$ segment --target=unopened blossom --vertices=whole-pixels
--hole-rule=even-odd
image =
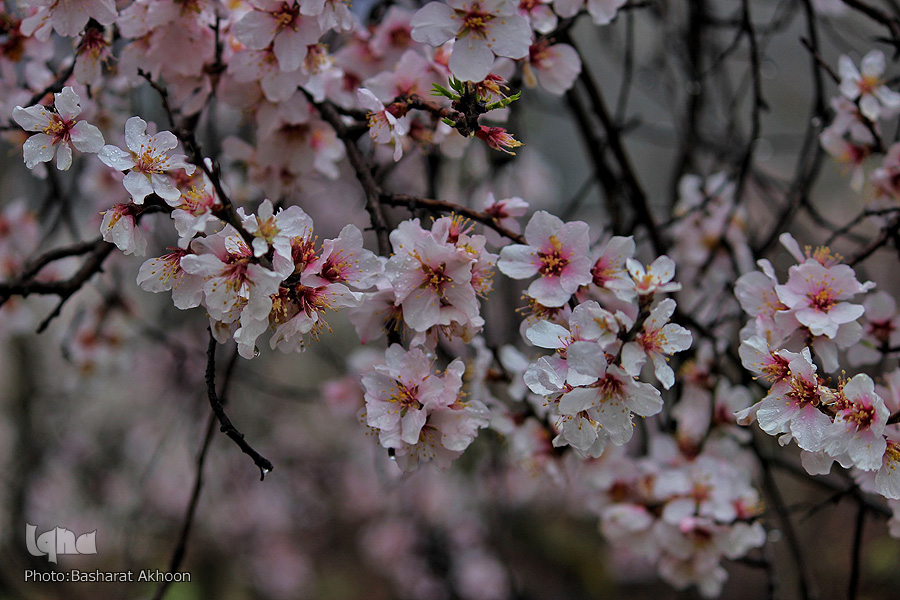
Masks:
[[[587,224],[579,221],[565,223],[559,218],[544,211],[538,211],[527,224],[524,236],[526,243],[509,246],[502,248],[497,266],[502,273],[514,279],[525,279],[539,274],[538,279],[532,282],[527,291],[528,295],[547,307],[562,307],[580,287],[591,282],[589,250],[589,232]]]
[[[394,144],[393,158],[395,162],[401,158],[403,151],[402,140],[409,130],[409,120],[407,116],[399,118],[392,114],[370,90],[362,88],[357,91],[358,102],[368,111],[368,123],[370,136],[374,142],[381,144]]]
[[[68,170],[72,163],[72,151],[70,145],[83,152],[96,153],[103,147],[104,139],[98,128],[85,121],[78,121],[74,118],[81,113],[80,99],[72,87],[67,86],[59,93],[54,94],[54,111],[49,110],[43,106],[37,105],[26,108],[18,106],[13,110],[12,117],[25,131],[40,132],[24,141],[23,152],[26,166],[31,169],[41,162],[49,162],[56,154],[56,165],[59,170]]]
[[[867,374],[857,374],[843,385],[835,407],[834,422],[824,449],[831,457],[847,453],[855,466],[863,470],[876,470],[881,466],[886,444],[883,433],[889,416],[889,411],[883,400],[875,391],[874,382]]]
[[[136,204],[142,204],[147,195],[155,193],[168,203],[175,205],[182,194],[174,184],[169,173],[182,169],[189,175],[195,171],[195,166],[187,163],[184,155],[170,153],[178,144],[177,136],[166,130],[153,135],[146,135],[147,123],[137,116],[127,119],[125,126],[125,136],[127,151],[113,145],[106,145],[101,148],[98,156],[103,163],[112,168],[127,172],[123,180],[123,184]]]
[[[456,39],[449,63],[450,70],[459,80],[479,82],[488,76],[496,56],[520,59],[527,55],[531,37],[531,28],[524,17],[516,13],[518,3],[513,0],[449,0],[446,4],[442,2],[431,2],[416,12],[411,21],[413,40],[439,46],[452,39]]]
[[[845,55],[839,57],[840,91],[847,98],[851,100],[858,100],[861,113],[871,121],[876,121],[882,117],[889,118],[897,114],[900,109],[900,94],[887,87],[884,77],[885,65],[885,59],[883,53],[878,50],[872,50],[864,56],[858,70],[852,59]]]
[[[501,127],[490,127],[482,125],[475,133],[475,137],[487,143],[490,148],[512,155],[516,154],[509,149],[522,146],[523,144],[514,138],[514,136]]]
[[[135,216],[135,204],[117,204],[104,212],[100,228],[103,240],[114,244],[126,255],[134,254],[142,257],[146,251],[147,241],[137,224]]]
[[[691,333],[682,326],[668,322],[675,310],[676,302],[670,298],[666,298],[654,307],[643,324],[642,330],[638,333],[635,340],[624,345],[622,349],[622,365],[629,374],[638,376],[647,358],[653,362],[655,375],[665,389],[671,388],[674,383],[674,372],[668,364],[668,355],[685,350],[690,347],[692,339]]]

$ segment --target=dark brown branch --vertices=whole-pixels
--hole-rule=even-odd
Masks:
[[[860,562],[862,550],[862,539],[865,525],[866,507],[864,503],[860,502],[858,504],[854,532],[854,536],[851,557],[851,568],[848,587],[848,600],[855,600],[858,592],[860,575]]]
[[[163,85],[153,81],[151,75],[140,69],[137,73],[146,80],[160,96],[163,107],[174,133],[185,149],[188,162],[200,168],[209,179],[213,186],[222,206],[214,212],[216,216],[236,229],[248,245],[252,245],[253,237],[243,226],[242,222],[229,196],[224,189],[221,180],[218,164],[211,160],[212,166],[208,165],[195,131],[199,120],[199,113],[185,118],[179,122],[175,119],[179,111],[172,108],[168,100],[169,96],[168,91]]]
[[[450,202],[425,198],[407,194],[393,193],[382,191],[381,198],[384,203],[391,206],[413,206],[433,211],[446,213],[453,212],[489,227],[503,236],[517,243],[526,244],[524,237],[499,224],[496,218],[484,213]]]
[[[319,103],[314,102],[313,98],[307,93],[308,100],[315,106],[323,119],[330,124],[344,144],[348,158],[364,191],[366,199],[366,208],[378,241],[379,254],[387,257],[390,253],[389,230],[381,202],[381,194],[380,189],[364,156],[356,145],[355,140],[350,134],[347,126],[342,119],[335,106],[330,102],[326,101]]]
[[[55,281],[26,281],[21,279],[11,282],[0,282],[0,306],[14,295],[25,297],[35,294],[40,295],[55,295],[60,297],[60,301],[54,310],[42,321],[37,330],[38,334],[43,332],[49,324],[60,312],[64,303],[73,295],[95,274],[102,271],[102,265],[115,246],[101,239],[92,243],[89,249],[90,254],[77,272],[67,279]]]
[[[261,476],[260,481],[264,480],[265,475],[275,468],[270,461],[261,455],[245,440],[244,435],[236,429],[226,414],[222,404],[217,395],[215,387],[215,355],[217,343],[210,330],[210,337],[207,354],[208,359],[205,377],[209,402],[214,413],[220,424],[220,431],[233,440],[244,453],[251,457],[260,471]]]
[[[187,544],[192,528],[202,488],[203,479],[202,473],[206,460],[208,450],[213,436],[216,419],[215,414],[210,414],[200,451],[197,458],[195,479],[190,499],[188,504],[177,544],[170,560],[167,573],[176,573],[182,564],[187,548]],[[162,600],[172,581],[163,579],[156,590],[152,600]]]
[[[203,484],[203,470],[214,433],[214,426],[216,422],[216,415],[211,413],[208,419],[201,447],[196,460],[196,472],[190,500],[186,510],[177,544],[170,560],[167,573],[176,573],[180,568],[187,550],[187,546],[199,502]],[[221,398],[223,405],[236,367],[238,355],[235,351],[226,369],[222,386]],[[157,588],[152,600],[161,600],[172,582],[164,579]]]
[[[597,116],[606,133],[606,140],[612,154],[619,166],[624,186],[628,191],[637,219],[647,230],[654,252],[661,254],[664,250],[664,245],[658,228],[651,213],[646,194],[637,179],[629,157],[621,141],[619,125],[613,122],[597,83],[594,79],[589,68],[585,67],[580,71],[579,80],[586,91],[588,95],[593,113]],[[578,50],[578,46],[566,31],[559,36],[560,41],[571,45]]]

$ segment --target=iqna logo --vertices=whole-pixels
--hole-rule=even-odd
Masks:
[[[26,523],[26,545],[30,554],[34,556],[48,556],[49,562],[57,564],[57,555],[97,554],[96,543],[96,536],[97,530],[77,536],[71,531],[65,528],[57,527],[36,536],[36,526]]]

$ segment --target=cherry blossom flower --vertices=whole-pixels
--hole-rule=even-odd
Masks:
[[[846,139],[841,135],[830,129],[825,129],[820,136],[820,142],[823,148],[838,162],[844,164],[846,168],[851,174],[850,187],[855,191],[860,191],[865,181],[865,172],[863,168],[864,161],[871,154],[872,148],[867,144],[861,144]]]
[[[841,55],[839,59],[840,91],[847,98],[851,100],[858,100],[861,113],[872,122],[876,121],[883,117],[888,119],[900,112],[900,94],[888,88],[883,78],[885,67],[885,61],[883,53],[877,50],[872,50],[863,57],[859,71],[849,56]]]
[[[875,479],[875,485],[878,493],[890,499],[900,499],[900,436],[894,430],[887,434],[886,446],[881,465],[876,474]]]
[[[850,266],[841,264],[826,267],[811,258],[801,265],[790,267],[788,283],[774,287],[779,300],[790,310],[798,321],[807,327],[813,335],[822,335],[832,338],[836,337],[840,325],[854,321],[864,313],[863,306],[844,301],[873,287],[873,283],[862,284],[857,281],[853,270]]]
[[[212,185],[204,175],[200,188],[192,187],[180,196],[180,204],[175,207],[171,214],[175,228],[179,235],[179,240],[178,244],[180,248],[187,248],[193,238],[198,234],[209,233],[210,228],[220,222],[217,216],[217,211],[222,208],[222,204],[215,192]]]
[[[24,142],[23,153],[26,166],[31,169],[41,162],[49,162],[56,154],[56,165],[59,170],[68,170],[72,163],[72,152],[69,143],[82,152],[96,153],[102,149],[104,142],[103,137],[98,128],[85,121],[76,121],[75,117],[81,113],[80,99],[72,87],[67,86],[59,93],[54,94],[55,113],[40,105],[23,108],[18,106],[13,110],[12,117],[26,131],[40,132]]]
[[[369,134],[373,141],[380,144],[394,144],[393,158],[395,162],[400,160],[403,152],[402,140],[409,130],[409,120],[407,116],[396,118],[369,89],[361,88],[357,92],[357,96],[360,103],[368,111]]]
[[[308,270],[317,281],[332,283],[342,283],[359,290],[371,288],[382,275],[383,268],[382,263],[378,256],[363,247],[362,232],[355,225],[346,225],[341,231],[338,238],[326,240],[323,244],[321,252],[308,266]]]
[[[189,175],[194,172],[195,167],[185,161],[184,155],[170,153],[178,144],[177,136],[167,131],[161,131],[154,135],[146,135],[147,123],[137,116],[127,119],[125,126],[125,138],[128,152],[113,145],[106,145],[101,148],[98,155],[102,162],[112,168],[127,172],[122,182],[136,204],[142,204],[147,195],[155,193],[168,203],[175,206],[182,193],[175,186],[167,173],[181,169]]]
[[[621,445],[629,441],[633,433],[632,412],[641,416],[651,416],[659,413],[662,408],[662,401],[659,391],[650,384],[635,381],[626,371],[615,365],[607,365],[604,357],[595,353],[580,353],[570,353],[568,360],[579,372],[596,375],[599,379],[589,387],[577,387],[562,396],[559,403],[559,413],[567,417],[578,419],[583,432],[585,420],[602,428],[614,444]]]
[[[829,401],[826,390],[820,383],[816,374],[816,367],[812,362],[808,348],[804,348],[803,352],[790,361],[789,366],[791,377],[781,385],[774,386],[756,409],[756,418],[761,428],[768,434],[790,433],[802,449],[813,452],[822,449],[832,422],[828,416],[819,410],[819,405]]]
[[[187,250],[179,248],[170,248],[171,252],[162,256],[145,261],[138,272],[137,281],[138,285],[146,291],[157,293],[171,290],[174,305],[178,308],[183,310],[199,306],[203,298],[204,278],[188,274],[181,267],[180,262],[183,257],[189,254]]]
[[[458,359],[451,363],[442,375],[432,372],[431,361],[419,347],[407,351],[395,344],[386,350],[384,363],[376,366],[373,372],[363,375],[362,382],[366,392],[365,422],[378,432],[381,445],[393,450],[399,466],[406,471],[415,470],[420,462],[434,461],[440,468],[447,468],[452,460],[460,455],[477,435],[477,429],[487,424],[484,406],[479,403],[462,403],[459,396],[465,366]]]
[[[528,59],[524,67],[523,75],[526,85],[533,87],[538,84],[550,94],[561,96],[572,87],[582,68],[580,57],[575,49],[567,44],[550,44],[546,39],[541,39],[532,44],[529,49]]]
[[[20,0],[22,6],[38,8],[37,12],[22,21],[22,32],[26,35],[36,34],[40,39],[45,40],[49,37],[49,24],[60,35],[69,37],[78,35],[84,28],[90,19],[94,19],[103,25],[110,25],[116,20],[117,14],[114,0]]]
[[[874,470],[880,468],[886,449],[886,442],[883,434],[889,413],[882,398],[875,393],[874,383],[868,375],[858,374],[846,382],[841,389],[842,393],[836,401],[833,426],[824,449],[827,454],[835,457],[847,453],[855,466],[864,470]]]
[[[578,221],[567,223],[545,211],[537,211],[525,228],[526,245],[518,244],[502,248],[497,266],[502,273],[514,279],[525,279],[537,274],[541,277],[530,284],[527,294],[548,308],[563,306],[580,287],[591,282],[589,251],[589,232],[587,224]]]
[[[414,40],[438,46],[452,39],[456,39],[449,63],[449,68],[456,77],[465,81],[480,82],[488,76],[496,55],[519,60],[527,55],[531,36],[531,28],[524,17],[516,13],[517,3],[511,0],[449,0],[446,4],[439,2],[431,2],[416,12],[411,21],[412,30],[411,35]]]
[[[674,279],[675,269],[674,260],[664,255],[657,258],[646,270],[640,262],[632,258],[626,258],[626,265],[628,272],[631,277],[630,281],[621,279],[617,279],[606,283],[606,287],[615,291],[621,296],[649,296],[653,294],[677,291],[681,289],[681,284],[670,280]]]
[[[466,253],[458,251],[455,247],[438,242],[431,234],[420,227],[416,218],[392,232],[390,237],[395,253],[385,266],[385,272],[392,284],[398,305],[402,306],[404,322],[414,331],[423,332],[436,325],[450,325],[453,321],[462,325],[471,321],[481,324],[476,293],[471,283],[473,259]]]
[[[631,286],[630,274],[626,268],[626,261],[634,256],[635,244],[633,237],[613,236],[598,250],[592,255],[593,265],[591,269],[592,283],[597,287],[614,289],[620,293],[624,290],[628,290]],[[626,292],[623,299],[628,300],[631,296]]]
[[[854,366],[865,364],[875,364],[883,358],[882,350],[900,346],[900,315],[898,315],[896,301],[890,294],[884,291],[879,291],[869,296],[864,303],[865,310],[863,332],[861,340],[848,349],[847,358],[849,363]]]
[[[652,309],[641,330],[637,335],[635,341],[626,343],[622,349],[622,366],[631,375],[638,376],[647,358],[653,362],[655,375],[665,389],[670,389],[674,383],[674,372],[667,362],[667,355],[690,348],[692,340],[691,332],[679,325],[668,322],[676,307],[675,301],[669,297],[660,302]]]
[[[317,19],[302,15],[300,6],[292,0],[251,0],[252,10],[244,15],[234,26],[235,36],[251,50],[263,50],[273,43],[273,51],[282,71],[295,71],[300,68],[306,55],[308,47],[318,41],[322,32]]]
[[[117,204],[104,212],[100,228],[103,240],[113,243],[126,255],[132,254],[143,256],[146,251],[147,241],[137,224],[135,217],[135,204]]]
[[[204,277],[204,303],[212,318],[223,323],[232,323],[246,314],[250,318],[259,321],[267,318],[272,305],[271,295],[275,293],[282,280],[280,275],[252,261],[253,252],[233,227],[227,225],[221,232],[193,242],[192,247],[195,253],[182,257],[180,267],[189,274]]]
[[[276,214],[271,200],[266,199],[261,204],[256,214],[250,214],[243,218],[242,225],[247,232],[253,235],[252,247],[254,256],[258,258],[267,254],[270,247],[274,250],[273,265],[276,271],[284,277],[293,273],[295,266],[292,256],[292,240],[296,238],[305,239],[311,234],[313,227],[312,219],[298,206],[291,206],[286,209],[279,209]]]

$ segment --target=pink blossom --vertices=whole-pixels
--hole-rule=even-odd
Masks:
[[[368,111],[369,134],[373,141],[380,144],[390,144],[394,146],[393,158],[395,162],[400,160],[403,152],[402,138],[409,132],[409,119],[405,116],[398,119],[381,103],[370,90],[362,88],[357,91],[357,96],[360,103]]]
[[[96,153],[103,147],[104,139],[98,128],[85,121],[76,121],[75,117],[81,113],[80,99],[72,87],[68,86],[54,96],[55,113],[40,105],[24,108],[18,106],[13,110],[12,117],[25,131],[40,132],[24,142],[23,153],[26,166],[31,169],[41,162],[50,162],[56,153],[56,165],[59,170],[68,170],[72,163],[72,153],[69,142],[82,152]]]
[[[460,360],[453,361],[442,375],[432,372],[431,360],[418,348],[407,351],[395,343],[386,351],[384,364],[376,365],[374,371],[363,376],[362,381],[366,391],[365,423],[378,432],[381,445],[392,450],[399,466],[406,471],[415,470],[420,462],[435,462],[440,468],[447,468],[452,460],[459,456],[477,435],[477,429],[486,425],[486,408],[480,403],[463,403],[459,396],[464,368]]]
[[[674,372],[667,363],[668,355],[688,349],[692,341],[691,332],[679,325],[668,322],[676,307],[675,301],[669,297],[660,302],[652,309],[641,330],[637,335],[635,341],[625,344],[622,349],[622,366],[631,375],[638,376],[647,358],[653,362],[655,375],[665,389],[670,389],[674,383]]]
[[[835,405],[834,423],[824,450],[830,455],[835,457],[847,453],[855,466],[864,470],[875,470],[881,466],[886,447],[885,439],[883,434],[889,414],[888,410],[882,398],[875,393],[874,383],[868,375],[857,374],[845,383]]]
[[[767,434],[790,433],[802,449],[813,452],[822,449],[831,427],[831,419],[819,410],[819,406],[829,401],[826,390],[820,383],[816,374],[816,366],[812,363],[808,348],[789,362],[790,378],[774,386],[769,393],[758,405],[756,416],[760,426]]]
[[[300,68],[306,55],[308,46],[317,42],[322,32],[317,19],[302,15],[300,6],[292,0],[254,0],[250,3],[254,9],[247,13],[234,26],[235,36],[251,50],[263,50],[273,43],[273,51],[282,71],[295,71]]]
[[[174,185],[168,173],[180,169],[191,175],[196,167],[186,162],[184,155],[169,154],[178,144],[177,136],[165,130],[154,135],[146,135],[147,123],[139,117],[131,117],[125,123],[125,134],[127,152],[114,145],[106,145],[101,148],[98,156],[103,163],[112,168],[127,172],[122,182],[136,204],[142,204],[147,195],[155,193],[168,203],[175,203],[182,194]]]
[[[531,29],[526,19],[516,13],[517,3],[511,0],[449,0],[446,4],[439,2],[431,2],[419,10],[412,18],[412,39],[438,46],[452,39],[456,39],[449,63],[450,71],[459,79],[477,82],[483,81],[490,71],[496,55],[519,60],[527,55],[531,36]]]
[[[543,305],[549,307],[563,306],[580,286],[589,284],[592,279],[590,274],[591,262],[588,256],[589,242],[589,232],[587,224],[578,221],[565,223],[557,217],[544,211],[538,211],[527,224],[525,232],[526,245],[513,245],[502,248],[497,266],[502,273],[514,279],[524,279],[539,274],[539,278],[529,285],[527,293]]]
[[[544,38],[533,43],[529,49],[528,59],[525,64],[523,74],[526,85],[532,87],[538,84],[549,93],[558,96],[562,95],[573,86],[582,68],[580,57],[575,49],[567,44],[550,44]]]
[[[137,277],[137,284],[146,291],[157,293],[171,290],[174,306],[182,310],[199,306],[203,297],[203,289],[204,281],[202,277],[188,274],[181,267],[180,262],[183,257],[189,254],[187,250],[179,248],[171,248],[172,252],[159,257],[147,260],[142,264]]]
[[[91,17],[103,25],[110,25],[115,21],[117,14],[114,0],[21,0],[22,6],[38,8],[37,12],[22,21],[22,33],[27,36],[36,33],[39,39],[46,40],[49,36],[48,22],[59,35],[70,37],[80,34]]]
[[[660,292],[664,293],[681,290],[681,284],[670,280],[674,279],[675,269],[675,263],[667,256],[663,255],[654,260],[646,270],[641,263],[631,257],[626,259],[627,269],[631,280],[617,279],[606,283],[606,287],[617,292],[617,295],[628,297],[639,296],[648,296]]]
[[[864,313],[864,307],[844,301],[859,293],[865,292],[875,284],[862,284],[857,281],[853,269],[847,265],[839,264],[827,267],[814,260],[810,259],[803,264],[790,267],[788,284],[774,286],[779,299],[801,324],[805,325],[813,335],[822,335],[832,338],[836,337],[840,325],[854,321]]]
[[[396,304],[402,306],[404,320],[409,327],[418,332],[423,332],[436,325],[449,325],[453,322],[463,325],[471,321],[479,325],[483,322],[480,317],[476,294],[471,282],[473,261],[467,253],[447,244],[440,243],[428,232],[422,229],[416,219],[393,231],[390,237],[395,253],[385,266],[385,273],[391,281],[396,297]]]
[[[132,254],[143,256],[146,251],[147,241],[137,224],[135,217],[135,204],[117,204],[104,212],[100,228],[103,240],[113,243],[126,255]]]
[[[871,121],[876,121],[882,117],[889,118],[897,114],[900,109],[900,95],[887,87],[883,78],[885,67],[885,61],[883,53],[878,50],[872,50],[863,57],[859,71],[849,56],[841,55],[839,59],[839,72],[841,77],[840,90],[845,97],[851,100],[858,100],[861,113]]]
[[[475,131],[475,137],[487,143],[490,148],[512,155],[516,154],[508,149],[522,146],[523,144],[514,138],[514,136],[501,127],[490,127],[481,125],[479,129]]]

